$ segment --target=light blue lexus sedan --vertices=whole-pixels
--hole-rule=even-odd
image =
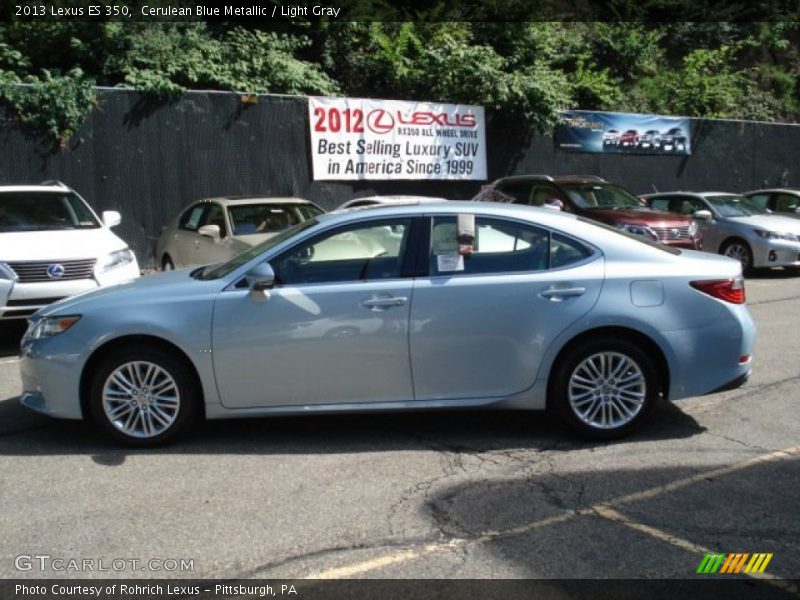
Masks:
[[[474,202],[446,202],[387,206],[322,215],[287,230],[222,264],[158,274],[60,301],[33,315],[21,344],[22,404],[56,418],[91,419],[120,442],[149,447],[172,439],[198,420],[277,415],[457,408],[553,409],[581,434],[594,438],[615,438],[638,428],[659,399],[675,400],[736,387],[749,377],[755,329],[747,308],[740,262],[729,258],[666,247],[569,214],[524,206]]]

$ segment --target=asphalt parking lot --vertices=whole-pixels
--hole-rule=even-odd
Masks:
[[[800,345],[800,278],[776,270],[747,280],[748,302],[759,331],[752,379],[741,389],[661,407],[649,425],[634,437],[611,443],[588,444],[577,440],[554,418],[530,413],[471,412],[266,419],[207,423],[178,444],[150,452],[119,449],[86,424],[51,420],[27,411],[17,403],[20,386],[15,355],[21,327],[1,325],[0,376],[0,577],[73,577],[358,578],[656,578],[725,577],[694,574],[706,552],[774,553],[762,577],[776,586],[792,586],[779,578],[800,578],[800,511],[796,500],[800,482]],[[104,560],[192,559],[192,571],[125,570],[120,572],[16,570],[18,555]]]

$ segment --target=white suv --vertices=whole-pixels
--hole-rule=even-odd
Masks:
[[[122,220],[117,211],[104,211],[101,219],[75,191],[58,182],[47,182],[41,185],[0,186],[0,319],[22,318],[59,299],[102,286],[125,282],[139,277],[139,267],[134,254],[126,243],[109,230]]]

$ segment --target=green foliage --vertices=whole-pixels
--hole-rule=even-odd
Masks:
[[[188,89],[230,90],[245,93],[328,94],[479,104],[524,118],[531,128],[545,129],[557,121],[558,111],[566,108],[644,112],[709,117],[799,121],[800,117],[800,22],[656,22],[621,18],[614,22],[476,22],[443,20],[459,12],[443,2],[416,13],[398,12],[382,0],[369,0],[374,5],[399,17],[378,22],[287,22],[271,28],[202,22],[8,22],[0,24],[0,98],[22,121],[44,128],[63,144],[96,104],[92,84],[131,87],[165,100],[176,98]],[[633,11],[639,5],[620,0],[611,3],[609,17]],[[646,9],[669,15],[671,0],[652,0]],[[491,0],[484,5],[486,15],[505,10],[502,0]]]

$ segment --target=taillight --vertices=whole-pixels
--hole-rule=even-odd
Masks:
[[[693,281],[689,284],[696,289],[713,297],[721,300],[735,304],[745,304],[745,291],[744,280],[740,277],[736,278],[720,280],[713,280]]]

